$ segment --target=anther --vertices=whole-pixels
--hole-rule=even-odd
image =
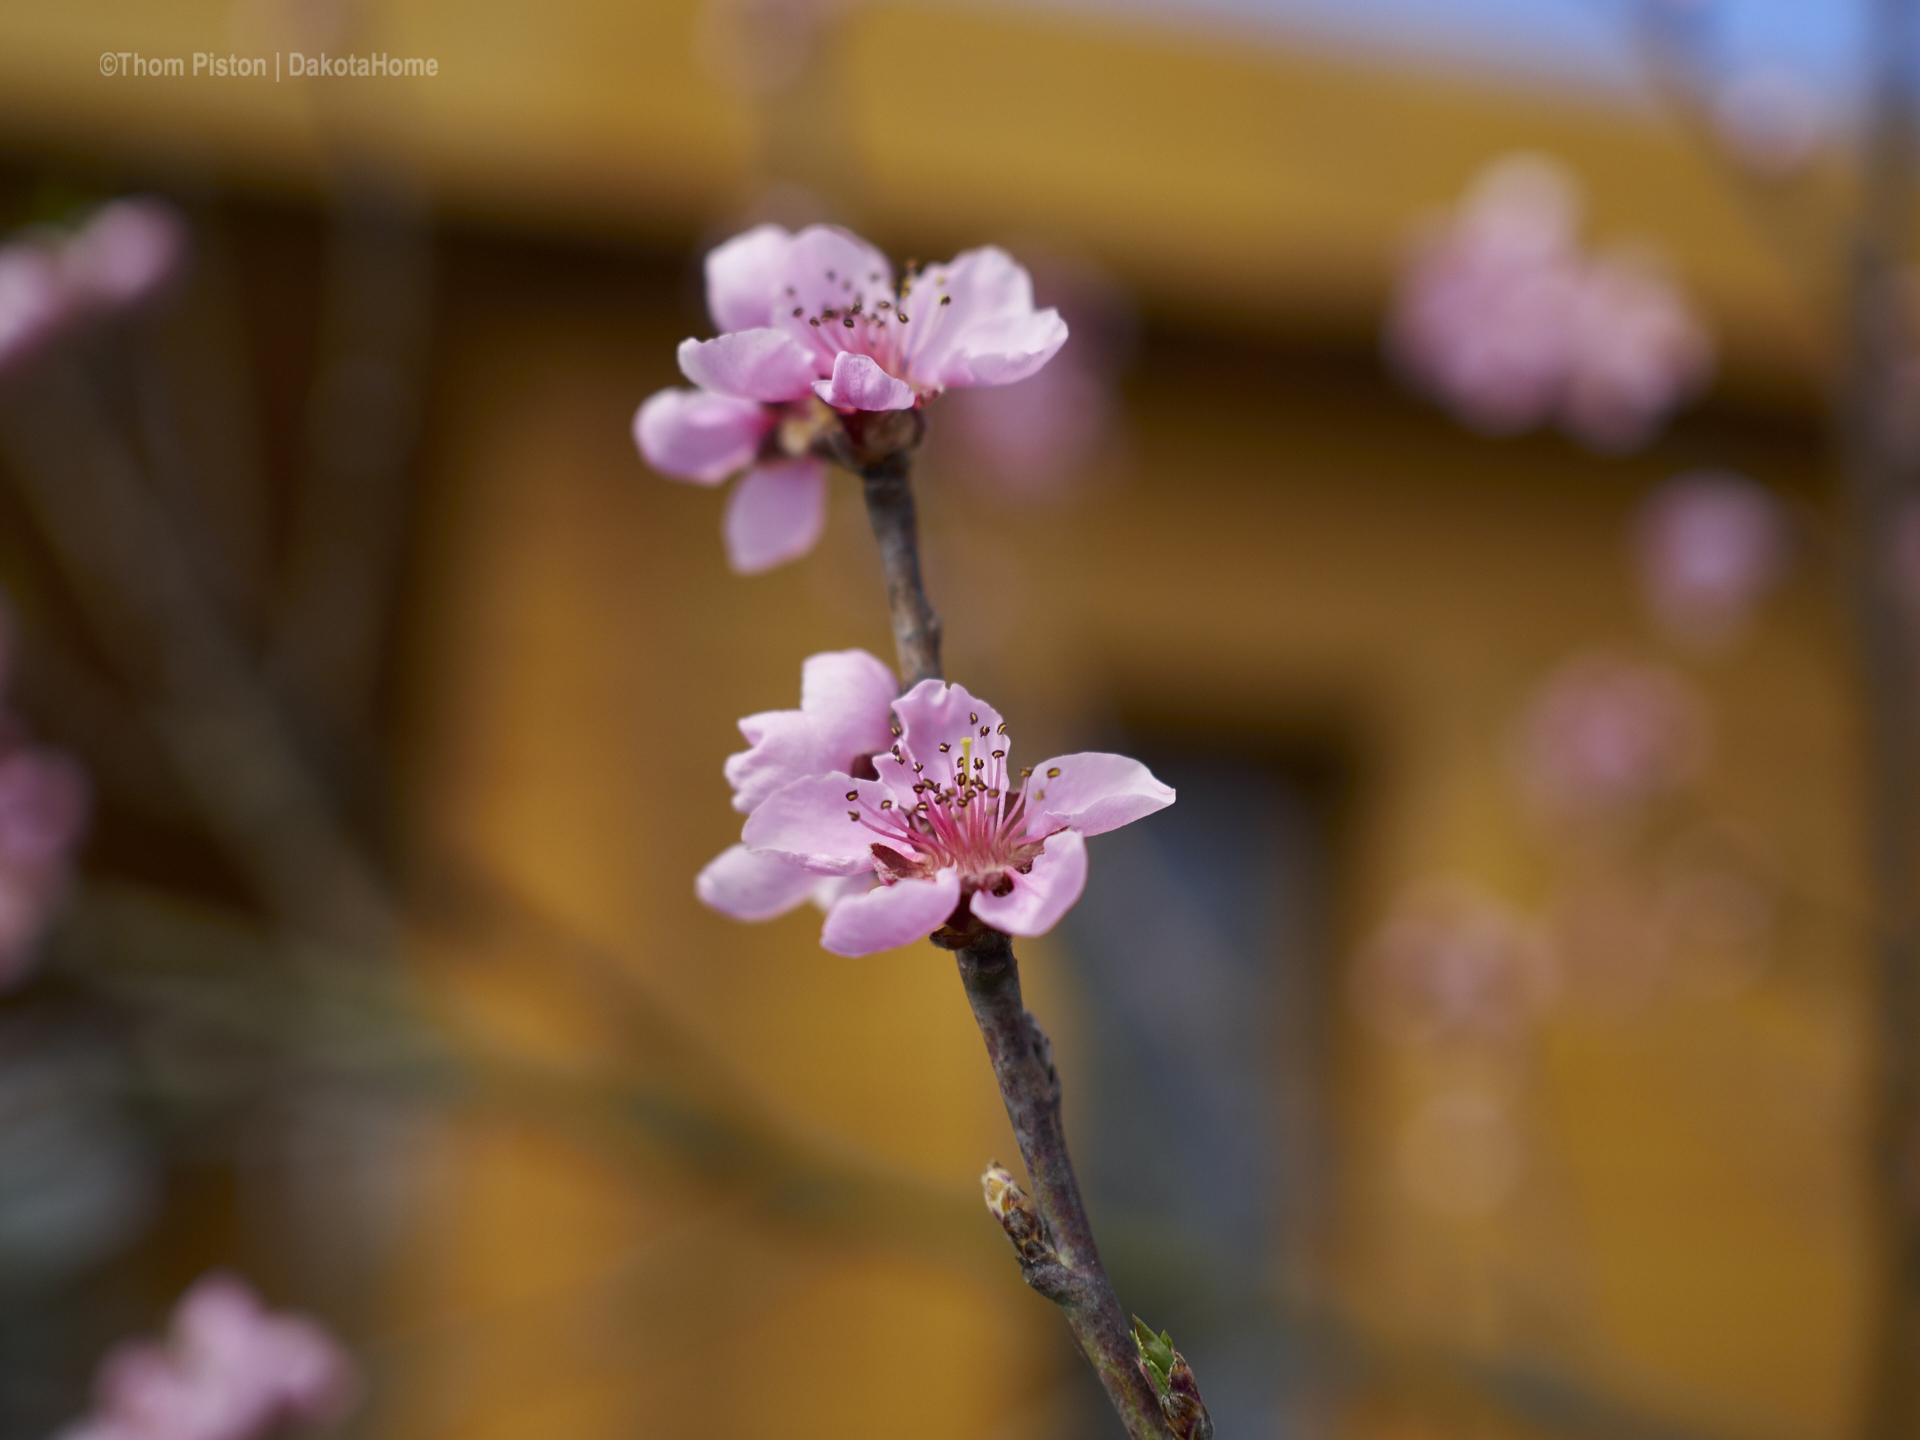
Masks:
[[[804,307],[796,306],[791,313],[794,318],[798,318],[802,316],[804,312]]]
[[[814,317],[809,320],[810,325],[816,328],[820,326],[821,322],[820,318]]]
[[[903,324],[908,323],[910,318],[903,309],[897,312],[899,321]]]
[[[859,818],[859,814],[857,810],[848,811],[849,820],[857,822]]]
[[[970,712],[970,723],[978,724],[978,714],[976,713]]]
[[[894,802],[890,799],[881,801],[880,809],[883,811],[889,810],[893,808]]]
[[[852,791],[846,792],[845,799],[849,801],[855,801],[858,797],[858,792],[857,791]]]
[[[890,725],[890,733],[897,738],[903,735],[901,727],[897,725]]]
[[[1008,733],[1008,722],[1002,721],[997,728],[997,733],[1004,734]]]
[[[952,296],[948,295],[943,295],[939,301],[940,305],[944,306],[951,303]]]
[[[938,746],[940,753],[948,753],[950,750],[950,744],[943,742]]]
[[[984,759],[975,758],[973,762],[975,769],[980,769],[984,767]]]
[[[853,314],[848,314],[843,321],[844,327],[850,329],[855,328],[855,320]]]
[[[1049,779],[1058,777],[1061,773],[1060,767],[1050,767],[1047,772],[1047,776]]]
[[[983,737],[987,736],[990,732],[990,727],[982,726],[980,729],[980,735]]]
[[[1022,778],[1029,777],[1032,775],[1033,771],[1031,767],[1021,769],[1020,774]]]
[[[993,759],[1003,759],[1006,753],[1004,749],[991,751]]]

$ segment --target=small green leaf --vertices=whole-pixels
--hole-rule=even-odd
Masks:
[[[1157,1335],[1136,1315],[1133,1319],[1133,1330],[1136,1346],[1160,1394],[1169,1394],[1171,1372],[1175,1362],[1175,1355],[1169,1333],[1164,1331]]]

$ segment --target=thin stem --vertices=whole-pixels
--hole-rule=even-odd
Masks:
[[[395,921],[380,882],[334,816],[272,701],[204,592],[134,458],[120,442],[77,360],[55,356],[17,384],[0,403],[0,448],[12,462],[23,498],[51,545],[110,660],[142,697],[149,723],[219,839],[280,920],[290,928],[375,954],[390,944]]]
[[[1022,1265],[1030,1285],[1059,1306],[1076,1340],[1133,1440],[1164,1440],[1171,1434],[1156,1396],[1139,1367],[1133,1335],[1103,1270],[1069,1155],[1061,1115],[1061,1090],[1046,1034],[1022,1003],[1017,962],[1008,935],[989,929],[956,953],[961,980],[983,1037],[1052,1248],[1044,1261]]]
[[[1008,935],[979,926],[947,946],[956,949],[960,975],[981,1032],[1048,1235],[1033,1257],[1022,1252],[1023,1275],[1034,1289],[1057,1304],[1133,1440],[1173,1440],[1159,1402],[1140,1366],[1132,1333],[1102,1267],[1068,1151],[1060,1114],[1061,1091],[1047,1036],[1022,1003],[1017,965]],[[912,430],[897,432],[870,427],[855,431],[847,451],[863,481],[868,512],[878,542],[904,688],[941,675],[941,622],[926,596],[920,570],[915,510],[909,475],[911,449],[921,434],[916,415]]]
[[[880,553],[901,676],[905,688],[941,675],[941,622],[925,594],[920,568],[915,507],[909,475],[909,451],[897,450],[861,467],[866,504]]]

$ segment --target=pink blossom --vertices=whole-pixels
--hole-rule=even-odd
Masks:
[[[787,783],[812,775],[836,772],[876,776],[872,757],[892,746],[891,710],[898,683],[891,669],[862,649],[813,655],[803,664],[801,708],[759,713],[738,722],[750,748],[728,758],[725,769],[736,810],[746,815]],[[742,920],[775,918],[811,898],[825,907],[849,888],[845,881],[816,875],[791,858],[738,844],[723,852],[699,874],[695,891],[705,904]],[[872,881],[859,876],[853,888],[868,889]]]
[[[1457,210],[1416,245],[1396,292],[1387,330],[1388,349],[1405,375],[1478,431],[1513,435],[1551,421],[1591,448],[1617,452],[1642,445],[1676,406],[1700,388],[1710,373],[1712,354],[1707,334],[1680,291],[1656,265],[1637,255],[1590,257],[1578,241],[1578,187],[1562,167],[1542,157],[1519,155],[1495,163],[1475,182]]]
[[[1356,995],[1367,1017],[1392,1039],[1432,1043],[1448,1040],[1495,1041],[1512,1039],[1552,1003],[1554,977],[1539,938],[1510,907],[1474,883],[1441,876],[1403,892],[1355,971]]]
[[[1517,758],[1523,791],[1544,812],[1576,819],[1618,814],[1676,791],[1699,771],[1706,750],[1705,708],[1686,681],[1668,668],[1596,654],[1577,657],[1553,673],[1535,694],[1522,720]]]
[[[1039,372],[1016,385],[961,391],[944,401],[939,426],[930,434],[929,445],[956,448],[952,468],[968,482],[999,496],[1036,500],[1059,496],[1081,478],[1118,429],[1121,409],[1117,381],[1134,348],[1137,323],[1129,296],[1110,278],[1090,265],[1044,258],[1032,266],[1037,291],[1055,302],[1078,340]]]
[[[1663,629],[1685,643],[1710,647],[1725,644],[1745,628],[1757,603],[1782,579],[1788,560],[1789,530],[1780,505],[1766,488],[1733,472],[1705,470],[1682,473],[1655,491],[1641,506],[1633,531],[1643,588],[1650,611]]]
[[[36,239],[17,241],[0,249],[0,376],[10,372],[32,358],[59,329],[66,316],[66,298],[62,290],[58,250]]]
[[[62,258],[65,285],[79,304],[101,311],[116,311],[145,304],[178,278],[186,263],[189,241],[186,222],[171,205],[151,197],[130,197],[103,205],[67,243]]]
[[[74,853],[85,830],[91,799],[86,774],[79,764],[61,752],[38,746],[21,746],[0,756],[0,992],[24,977],[33,960],[35,949],[71,885]]]
[[[891,703],[899,730],[866,764],[800,775],[753,803],[745,785],[764,784],[803,764],[811,746],[830,729],[850,740],[873,713],[867,679],[858,695],[843,693],[817,718],[784,721],[793,738],[789,751],[775,753],[769,728],[730,771],[741,806],[751,805],[741,848],[722,856],[729,884],[704,887],[703,899],[740,919],[763,918],[775,897],[740,880],[749,856],[775,857],[788,869],[844,882],[831,897],[821,944],[834,953],[856,957],[904,945],[967,917],[1010,934],[1029,936],[1047,932],[1081,895],[1086,875],[1085,839],[1171,805],[1175,794],[1135,760],[1102,752],[1066,755],[1014,773],[1008,728],[997,712],[959,687],[928,679]],[[873,736],[865,730],[854,743],[861,748]]]
[[[1413,380],[1455,410],[1466,423],[1489,434],[1511,434],[1533,428],[1550,418],[1570,363],[1574,337],[1568,318],[1577,303],[1582,273],[1577,237],[1579,199],[1576,186],[1560,166],[1541,157],[1511,156],[1480,175],[1456,213],[1418,244],[1397,290],[1388,335],[1394,357]]]
[[[0,248],[0,376],[28,362],[61,333],[86,322],[140,307],[162,292],[183,270],[189,245],[186,223],[170,205],[150,197],[135,197],[104,204],[76,233],[64,238],[42,232]]]
[[[846,230],[817,224],[795,233],[766,223],[717,247],[706,259],[708,302],[719,336],[682,342],[678,355],[681,370],[699,389],[660,391],[643,403],[635,419],[635,440],[650,465],[671,477],[712,485],[743,471],[748,478],[734,491],[724,529],[733,568],[749,574],[791,560],[811,548],[824,524],[826,452],[843,416],[916,408],[947,388],[1014,383],[1039,371],[1066,341],[1067,328],[1055,310],[1035,310],[1028,273],[995,247],[980,248],[902,278],[897,284],[886,256]]]
[[[1803,76],[1789,69],[1761,65],[1733,75],[1713,96],[1712,117],[1717,132],[1738,160],[1757,174],[1776,180],[1789,177],[1809,164],[1825,138],[1829,126],[1818,94]]]
[[[235,1276],[216,1272],[197,1280],[176,1306],[166,1340],[129,1342],[112,1351],[96,1372],[94,1412],[64,1432],[61,1440],[261,1440],[290,1424],[331,1423],[345,1417],[357,1399],[358,1383],[352,1362],[336,1341],[314,1322],[297,1314],[268,1312],[252,1289]]]
[[[1674,406],[1700,389],[1711,373],[1713,347],[1680,291],[1651,259],[1626,252],[1596,260],[1587,267],[1571,323],[1575,342],[1557,411],[1563,429],[1593,449],[1614,454],[1638,449],[1651,439]]]

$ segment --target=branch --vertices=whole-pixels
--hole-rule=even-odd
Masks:
[[[0,448],[11,461],[23,498],[51,546],[108,658],[141,697],[148,721],[221,843],[288,928],[376,954],[390,943],[395,920],[380,882],[331,810],[273,701],[205,593],[132,453],[120,442],[77,357],[60,354],[20,378],[0,400]]]
[[[987,929],[957,950],[959,972],[988,1053],[1034,1192],[1035,1208],[996,1164],[986,1174],[989,1204],[1014,1241],[1027,1283],[1056,1304],[1133,1440],[1174,1440],[1161,1404],[1141,1364],[1133,1334],[1105,1276],[1070,1159],[1060,1113],[1061,1092],[1047,1037],[1022,1003],[1017,963],[1007,935]]]
[[[911,455],[925,431],[919,410],[855,414],[844,418],[843,429],[831,437],[834,458],[861,476],[868,513],[879,549],[903,687],[910,688],[924,679],[941,677],[941,623],[926,595],[920,569],[915,506],[910,480]]]

